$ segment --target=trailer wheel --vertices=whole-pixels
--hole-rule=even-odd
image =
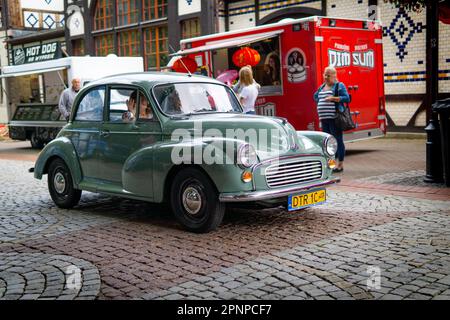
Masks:
[[[33,131],[31,135],[30,140],[32,148],[37,149],[42,149],[44,147],[44,143],[39,137],[36,131]]]

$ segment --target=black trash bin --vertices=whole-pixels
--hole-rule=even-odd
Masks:
[[[449,156],[450,148],[450,98],[446,98],[448,99],[438,100],[433,106],[433,111],[438,113],[439,117],[441,140],[442,159],[444,180],[447,187],[450,187],[450,154]]]

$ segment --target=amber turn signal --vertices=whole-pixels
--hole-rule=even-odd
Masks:
[[[330,169],[334,169],[336,166],[336,161],[333,159],[329,159],[328,162],[328,166]]]
[[[253,177],[252,173],[248,171],[244,171],[242,175],[242,181],[246,183],[247,183],[252,181],[252,177]]]

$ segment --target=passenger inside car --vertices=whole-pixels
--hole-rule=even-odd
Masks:
[[[137,95],[137,91],[133,91],[130,96],[130,97],[126,102],[127,107],[128,111],[123,114],[123,120],[129,121],[135,119],[138,110],[136,105]],[[153,113],[149,105],[147,98],[141,93],[139,95],[139,119],[145,119],[149,120],[153,119]]]

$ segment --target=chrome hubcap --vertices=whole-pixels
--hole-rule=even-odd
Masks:
[[[66,183],[65,178],[63,174],[59,172],[57,172],[54,177],[54,185],[56,192],[61,193],[59,194],[63,193],[66,187]]]
[[[198,214],[201,208],[202,204],[202,202],[200,194],[196,188],[192,187],[187,187],[183,193],[182,198],[184,208],[189,214],[194,215]]]

